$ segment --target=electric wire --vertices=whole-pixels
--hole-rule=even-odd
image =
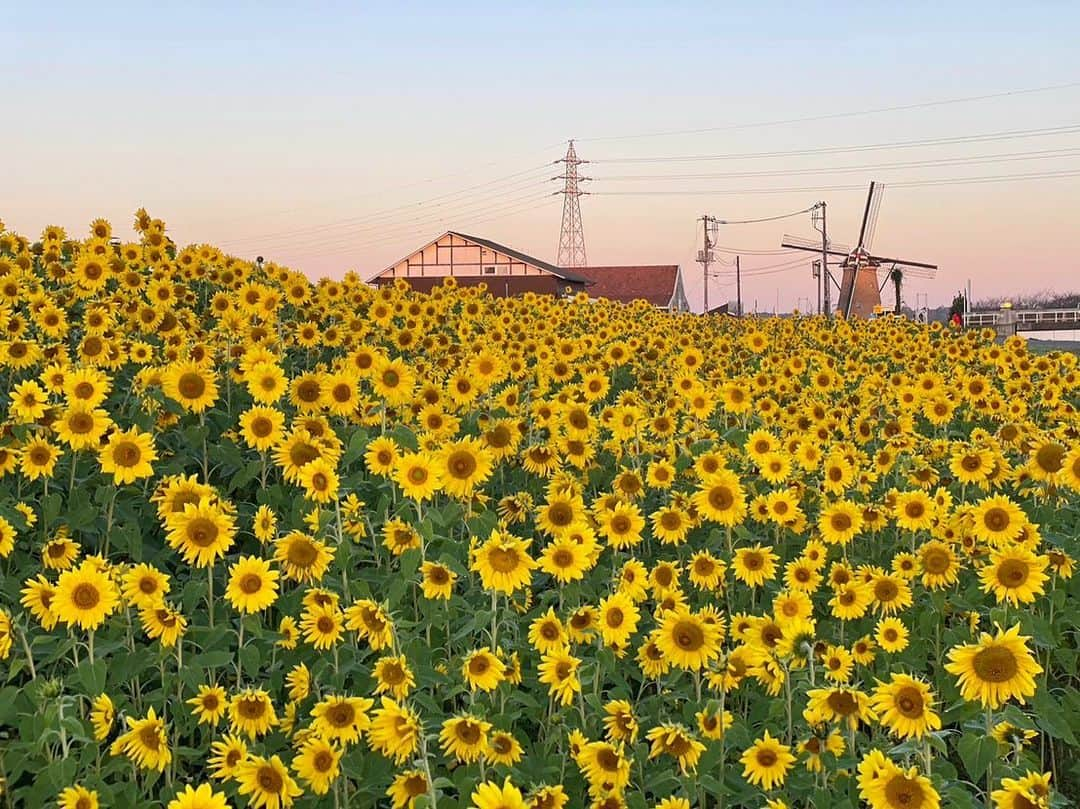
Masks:
[[[714,132],[776,126],[797,123],[831,120],[892,112],[929,108],[1062,90],[1080,87],[1080,80],[1064,83],[985,94],[928,101],[851,111],[846,111],[784,119],[742,123],[692,129],[674,130],[581,138],[575,139],[582,142],[625,140],[699,134]]]

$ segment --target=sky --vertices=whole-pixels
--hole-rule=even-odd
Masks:
[[[318,278],[355,270],[367,278],[449,229],[483,236],[554,262],[562,215],[558,160],[574,137],[584,176],[581,204],[589,262],[595,264],[679,263],[695,308],[702,304],[701,215],[733,220],[773,217],[826,201],[833,241],[854,243],[870,179],[886,184],[873,244],[875,251],[941,265],[935,279],[910,279],[903,290],[906,303],[944,304],[970,280],[974,298],[1080,289],[1080,52],[1075,47],[1080,4],[1065,2],[837,3],[272,3],[22,3],[0,0],[5,44],[0,54],[5,116],[0,131],[0,220],[27,236],[54,222],[82,235],[93,217],[106,216],[127,239],[134,209],[142,205],[165,221],[178,244],[210,242],[247,259],[261,254]],[[816,305],[809,254],[775,253],[784,233],[814,237],[809,213],[787,219],[718,228],[719,257],[742,253],[744,311]],[[735,298],[734,269],[721,263],[710,283],[710,304]]]

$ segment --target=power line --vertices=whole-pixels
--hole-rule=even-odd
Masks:
[[[833,147],[818,147],[798,150],[700,155],[681,155],[596,159],[592,163],[698,162],[707,161],[760,159],[809,155],[845,153],[889,149],[916,148],[963,143],[990,142],[1004,140],[1071,134],[1080,131],[1080,123],[1060,126],[1021,130],[1012,130],[972,135],[956,136]]]
[[[406,210],[415,208],[435,202],[465,195],[472,196],[472,192],[490,187],[509,184],[514,185],[545,180],[547,172],[540,174],[536,173],[541,169],[550,169],[550,162],[498,178],[421,200],[375,211],[364,215],[345,218],[328,223],[289,230],[277,230],[271,233],[260,234],[223,241],[223,245],[236,244],[283,236],[298,235],[329,230],[345,226],[368,222]],[[534,176],[517,180],[528,173]]]
[[[817,206],[810,206],[810,207],[786,214],[772,216],[754,219],[736,220],[728,220],[716,218],[712,220],[717,224],[725,225],[748,224],[775,221],[801,215],[809,212]]]
[[[301,249],[303,259],[339,255],[353,255],[359,250],[365,250],[375,246],[381,246],[403,241],[410,236],[408,232],[402,232],[364,241],[354,247],[348,243],[328,244],[326,249],[311,251]],[[522,214],[548,207],[556,201],[554,197],[545,193],[538,204],[523,204],[536,202],[535,198],[520,201],[495,210],[488,215],[462,220],[468,227],[518,214]],[[277,249],[281,255],[288,255],[291,250],[287,247]]]
[[[369,232],[383,233],[404,227],[408,227],[458,211],[476,213],[468,209],[477,207],[484,208],[490,207],[495,200],[503,200],[493,204],[500,205],[505,204],[507,196],[522,199],[549,195],[548,191],[540,191],[519,185],[494,193],[486,194],[479,198],[449,201],[426,207],[411,213],[401,212],[392,220],[363,223],[321,232],[309,232],[292,235],[283,234],[262,239],[252,239],[250,243],[262,246],[300,246],[324,243],[329,240],[353,239]],[[536,185],[531,182],[526,185]]]
[[[1080,87],[1080,81],[971,96],[943,99],[899,105],[767,121],[763,121],[693,129],[659,131],[655,132],[581,138],[580,141],[601,141],[624,140],[699,134],[783,125],[836,119],[935,107],[1062,90]]]
[[[976,165],[1080,156],[1080,147],[972,156],[847,166],[820,167],[739,172],[726,172],[683,174],[656,174],[612,175],[596,177],[596,181],[615,182],[654,181],[660,179],[686,180],[721,179],[735,178],[843,173],[892,169],[924,168],[959,165]]]
[[[666,196],[687,195],[692,196],[734,194],[753,194],[796,193],[817,194],[823,191],[848,191],[865,189],[865,185],[840,185],[746,189],[674,190],[670,189],[631,191],[591,191],[593,196]],[[973,177],[947,178],[893,182],[889,184],[890,188],[972,184],[1047,179],[1080,176],[1080,170],[1075,171],[1055,171],[1051,172]]]

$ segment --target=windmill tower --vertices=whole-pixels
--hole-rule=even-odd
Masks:
[[[586,267],[587,263],[584,235],[580,207],[580,196],[585,193],[579,189],[579,182],[591,179],[579,176],[577,166],[588,162],[577,157],[574,147],[574,141],[570,139],[566,156],[554,162],[565,164],[565,172],[554,179],[564,179],[564,189],[560,192],[564,197],[562,221],[557,260],[557,265],[561,267]]]
[[[842,271],[837,312],[847,317],[870,317],[881,304],[881,292],[891,280],[895,289],[894,313],[901,314],[901,287],[905,276],[932,278],[936,273],[937,265],[871,254],[871,248],[884,186],[871,181],[857,244],[854,249],[840,244],[831,244],[826,252],[830,256],[842,257],[839,266]],[[807,239],[785,235],[781,247],[819,253],[823,252],[820,245]],[[879,284],[879,272],[883,277]]]

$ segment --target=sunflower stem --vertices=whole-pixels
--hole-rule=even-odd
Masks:
[[[35,665],[30,647],[24,630],[20,629],[18,632],[24,652],[25,652],[32,680],[36,680],[36,670]]]
[[[207,596],[209,629],[214,629],[214,597],[213,574],[213,565],[207,565],[207,573],[208,589]]]

